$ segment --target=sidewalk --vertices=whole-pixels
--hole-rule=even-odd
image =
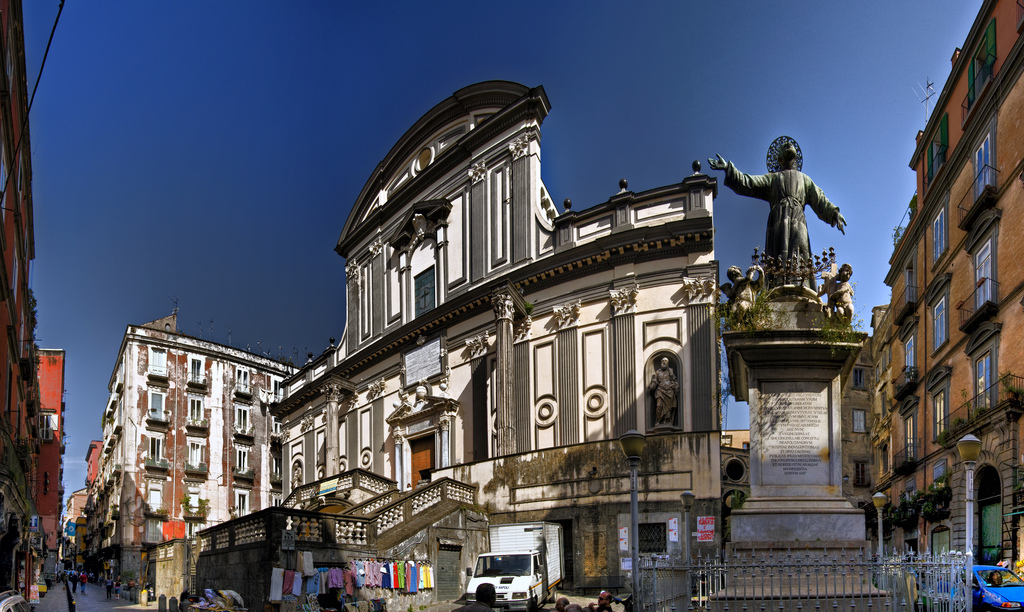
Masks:
[[[78,591],[71,593],[76,603],[76,612],[88,612],[114,610],[147,610],[155,612],[159,609],[157,602],[152,602],[146,607],[133,603],[123,598],[119,600],[111,599],[107,601],[105,586],[89,583],[84,594],[81,590],[81,584]],[[42,597],[39,604],[34,604],[35,612],[68,612],[67,599],[63,584],[57,583],[49,590],[46,596]]]

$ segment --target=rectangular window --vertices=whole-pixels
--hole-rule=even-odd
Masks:
[[[663,553],[667,551],[667,534],[666,523],[640,523],[638,526],[638,538],[639,552],[644,553]]]
[[[236,468],[241,471],[245,471],[249,469],[249,464],[248,460],[249,452],[249,448],[240,446],[236,448]]]
[[[853,374],[853,387],[856,389],[865,389],[865,370],[859,367],[854,369]]]
[[[203,399],[200,397],[189,396],[189,420],[194,423],[200,423],[204,417]]]
[[[156,461],[163,459],[163,438],[159,437],[149,437],[149,459]]]
[[[906,341],[904,345],[905,353],[905,367],[909,370],[916,367],[915,337],[912,334]]]
[[[199,442],[192,441],[194,442],[189,442],[189,447],[188,462],[192,467],[197,467],[204,462],[203,445]]]
[[[198,358],[190,358],[190,382],[201,384],[205,382],[203,369],[203,360]]]
[[[981,308],[986,302],[993,301],[992,283],[991,240],[987,240],[981,246],[974,257],[976,290],[975,295],[975,309]]]
[[[158,376],[167,376],[166,355],[165,349],[150,348],[150,352],[149,373]]]
[[[986,187],[995,185],[994,169],[990,164],[990,137],[987,135],[975,153],[975,165],[976,171],[975,190],[974,195],[976,200],[980,196]]]
[[[149,418],[164,420],[165,416],[164,401],[165,397],[163,393],[154,391],[150,391],[149,396],[150,411]]]
[[[272,474],[276,475],[280,477],[282,473],[282,461],[281,456],[275,455],[272,458],[272,467],[271,465]]]
[[[155,512],[163,507],[162,502],[162,488],[158,486],[154,486],[149,489],[148,493],[147,502],[151,511]]]
[[[932,224],[933,252],[933,262],[938,260],[945,251],[947,247],[946,228],[946,219],[945,206],[939,208],[939,210]]]
[[[948,149],[948,113],[943,115],[940,121],[938,133],[928,149],[927,154],[927,176],[926,187],[931,181],[945,163]]]
[[[948,407],[946,401],[946,395],[945,390],[942,390],[932,396],[933,412],[933,433],[936,438],[944,429],[945,431],[948,418]]]
[[[996,59],[996,42],[995,19],[992,19],[987,26],[985,34],[972,60],[968,65],[968,92],[966,109],[970,109],[988,82],[992,78]]]
[[[277,507],[281,506],[282,502],[282,493],[271,493],[271,502],[273,506]]]
[[[975,393],[976,397],[975,404],[975,408],[988,406],[988,399],[986,391],[991,385],[991,352],[986,352],[975,361]]]
[[[855,461],[854,463],[855,473],[853,486],[865,487],[863,486],[869,486],[868,471],[867,461]]]
[[[432,267],[417,275],[414,280],[415,292],[415,316],[418,317],[427,312],[435,307],[435,275],[434,268]]]
[[[283,399],[283,391],[282,380],[277,378],[273,378],[271,383],[272,385],[272,400],[275,402],[281,402]]]
[[[906,460],[912,460],[916,459],[916,414],[910,414],[905,421],[905,440]]]
[[[57,417],[56,413],[44,413],[40,415],[40,433],[42,441],[52,441],[54,437],[54,432],[58,429]]]
[[[856,433],[866,433],[866,411],[861,409],[853,409],[853,431]]]
[[[236,405],[235,422],[235,430],[239,432],[246,432],[250,430],[249,407],[244,405],[238,404],[240,405]]]
[[[910,477],[904,484],[906,494],[908,498],[916,491],[916,477]]]
[[[146,526],[146,540],[150,543],[157,543],[162,542],[162,521],[155,519],[147,519]]]
[[[192,538],[196,537],[199,532],[200,531],[205,528],[205,523],[201,522],[193,522],[191,521],[186,523],[187,529],[187,537]]]
[[[942,477],[946,474],[947,465],[945,459],[941,459],[933,465],[933,480],[937,480]]]
[[[886,390],[882,390],[881,395],[881,406],[883,414],[889,410],[889,405],[888,398]]]
[[[282,424],[280,420],[276,417],[272,417],[272,433],[277,434],[282,433]]]
[[[947,325],[946,302],[946,297],[942,295],[932,308],[934,346],[936,350],[946,342],[947,338]]]
[[[239,368],[236,371],[236,390],[243,393],[249,393],[249,372],[247,369]]]
[[[237,517],[246,516],[249,512],[249,491],[243,490],[235,490],[235,514]]]

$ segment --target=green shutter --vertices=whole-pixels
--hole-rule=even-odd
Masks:
[[[933,143],[929,143],[927,150],[927,176],[929,180],[934,176],[933,167],[933,151],[934,147]]]
[[[973,104],[975,96],[975,86],[974,88],[975,75],[974,68],[975,60],[973,59],[969,62],[968,69],[968,109]]]
[[[948,147],[948,113],[943,115],[940,124],[940,142],[943,147]]]
[[[985,36],[985,49],[986,53],[985,64],[988,68],[994,64],[996,56],[996,40],[995,19],[993,18],[988,25]]]

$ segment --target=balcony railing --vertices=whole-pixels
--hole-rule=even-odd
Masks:
[[[145,465],[147,469],[152,469],[165,470],[169,469],[169,463],[167,459],[159,458],[160,459],[147,458],[145,461]]]
[[[925,189],[927,190],[935,176],[946,162],[948,146],[944,145],[934,146],[931,163],[929,164],[927,173],[924,180]]]
[[[982,278],[977,282],[976,287],[970,296],[958,304],[959,320],[959,330],[969,333],[982,321],[998,313],[998,305],[999,283],[990,278]]]
[[[273,485],[280,485],[282,482],[282,472],[272,472],[270,476],[270,483]]]
[[[234,477],[241,479],[245,479],[250,480],[254,479],[254,470],[251,468],[237,468],[237,467],[233,469],[233,473]]]
[[[967,230],[979,213],[995,204],[999,181],[999,169],[986,164],[980,169],[975,177],[971,188],[965,193],[957,207],[958,215],[958,228]]]
[[[187,384],[193,387],[207,387],[207,382],[205,374],[203,373],[190,372]]]
[[[160,365],[150,364],[149,366],[148,373],[153,376],[164,377],[166,378],[168,375],[168,370],[166,365]]]
[[[253,437],[254,433],[254,426],[251,424],[246,425],[244,424],[238,424],[233,427],[233,431],[236,436]]]
[[[208,467],[206,463],[202,462],[193,464],[193,463],[186,462],[185,467],[185,472],[189,473],[200,474],[204,474],[208,473]]]
[[[916,466],[917,460],[917,441],[909,443],[902,449],[893,454],[893,470],[896,474],[905,475],[913,472]]]
[[[903,369],[899,376],[895,379],[894,384],[895,391],[894,398],[899,400],[916,390],[919,380],[919,373],[917,368],[908,366]]]
[[[903,292],[897,295],[893,311],[895,315],[892,320],[895,328],[899,326],[907,316],[912,314],[916,311],[918,298],[918,292],[916,286],[911,285],[904,288]]]
[[[236,382],[234,389],[235,393],[241,395],[251,395],[251,385],[247,382]]]
[[[186,424],[186,427],[190,429],[201,430],[207,430],[209,427],[209,421],[206,419],[189,419]]]
[[[942,430],[939,437],[940,444],[948,445],[960,438],[962,433],[984,422],[992,409],[1003,405],[1011,400],[1016,402],[1019,411],[1021,401],[1024,400],[1024,377],[1009,374],[1005,374],[1000,379],[960,405],[943,419],[941,423]]]
[[[984,61],[978,62],[974,77],[974,81],[968,84],[968,91],[962,103],[962,125],[966,123],[971,111],[988,84],[993,78],[995,74],[994,66],[996,59],[995,54],[989,54],[985,56]]]

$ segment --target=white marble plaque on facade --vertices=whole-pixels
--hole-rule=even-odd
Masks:
[[[763,485],[829,485],[829,433],[830,429],[827,387],[825,383],[802,382],[765,382],[761,390],[761,404],[759,412],[761,471]]]
[[[421,346],[409,351],[404,354],[405,377],[405,384],[409,386],[426,379],[441,374],[440,337],[426,342]]]

